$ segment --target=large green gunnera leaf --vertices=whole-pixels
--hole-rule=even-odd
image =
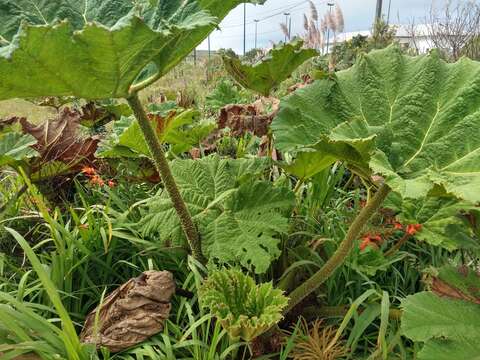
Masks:
[[[404,311],[402,318],[402,329],[404,334],[412,340],[426,343],[418,355],[418,360],[449,360],[453,359],[472,360],[478,360],[480,352],[480,276],[474,272],[464,268],[458,270],[452,267],[443,267],[432,280],[431,287],[431,292],[423,292],[407,297],[402,304]]]
[[[82,1],[58,0],[54,1],[40,0],[4,0],[0,6],[0,47],[0,70],[0,100],[17,97],[70,96],[91,99],[126,97],[130,86],[147,66],[163,75],[184,58],[213,30],[215,25],[242,1],[238,0],[90,0]],[[263,0],[252,0],[257,4]]]
[[[245,159],[233,160],[212,156],[198,160],[180,160],[171,162],[172,171],[182,195],[198,228],[202,241],[203,252],[211,259],[215,259],[222,263],[236,263],[246,267],[253,267],[257,273],[265,272],[272,261],[280,255],[278,234],[286,233],[288,229],[288,213],[294,205],[294,196],[290,189],[275,187],[269,182],[259,180],[259,176],[265,169],[265,161],[261,159],[249,160]],[[185,241],[178,218],[170,200],[166,193],[162,193],[147,204],[148,209],[141,224],[143,231],[147,233],[159,233],[162,241],[175,245],[183,245]]]
[[[312,49],[302,49],[303,43],[300,39],[288,44],[283,44],[274,48],[260,61],[253,65],[243,62],[237,57],[223,55],[223,60],[227,71],[237,82],[246,88],[253,90],[264,96],[269,96],[271,91],[290,76],[295,70],[307,60],[317,55],[317,51]]]
[[[403,55],[396,45],[361,56],[354,66],[297,91],[283,100],[277,117],[272,124],[277,146],[284,151],[314,150],[323,155],[346,161],[351,167],[368,176],[374,173],[382,175],[390,187],[404,197],[423,198],[434,188],[471,201],[480,201],[480,138],[476,129],[480,128],[480,63],[465,58],[454,64],[448,64],[440,59],[436,51],[424,56],[412,57]]]

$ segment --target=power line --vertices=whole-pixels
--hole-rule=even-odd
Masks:
[[[287,10],[292,9],[298,6],[305,4],[308,0],[304,0],[300,2],[295,3],[297,4],[284,6],[278,8],[272,9],[267,12],[261,13],[262,14],[257,14],[256,19],[257,19],[261,21],[265,20],[261,16],[269,13],[273,11],[279,11],[282,13]],[[223,27],[224,28],[230,28],[243,26],[243,22]],[[249,21],[248,24],[249,24],[253,23],[254,19],[253,21]],[[266,16],[270,16],[272,15],[268,15]]]
[[[218,35],[214,38],[216,42],[217,41],[227,38],[229,39],[232,38],[239,38],[243,39],[243,34],[238,34],[236,35]],[[271,30],[273,31],[258,32],[257,35],[258,36],[270,34],[274,34],[275,33],[280,34],[280,30]],[[253,38],[255,35],[255,33],[247,33],[246,36],[248,38]]]
[[[286,12],[290,11],[293,12],[309,9],[309,7],[304,7],[300,9],[294,9],[296,8],[303,5],[309,1],[305,0],[303,1],[298,3],[294,5],[287,7],[286,7],[281,10],[279,10],[283,8],[278,8],[270,11],[278,11],[274,13],[263,17],[257,17],[260,23],[261,22],[277,16],[282,15]],[[225,26],[222,26],[222,29],[227,29],[244,26],[243,21],[242,23]],[[251,20],[246,23],[248,25],[253,24],[255,23],[255,19]],[[322,4],[326,2],[326,0],[322,0],[318,5]]]

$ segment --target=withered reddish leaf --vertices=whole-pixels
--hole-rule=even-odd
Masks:
[[[24,117],[18,120],[22,127],[24,133],[30,134],[38,141],[34,147],[40,154],[42,163],[53,161],[60,161],[74,165],[80,165],[86,161],[93,161],[95,152],[99,141],[98,137],[82,137],[78,135],[78,128],[81,118],[81,114],[77,111],[66,108],[60,112],[56,118],[48,120],[40,125],[36,125],[29,123]]]
[[[464,266],[456,269],[452,267],[445,267],[441,269],[438,276],[433,276],[427,280],[430,290],[434,293],[442,297],[472,302],[480,305],[480,275],[474,271]]]
[[[155,127],[158,134],[164,134],[166,130],[170,127],[177,114],[177,111],[173,110],[172,109],[165,117],[159,114],[149,113],[148,116],[149,120],[151,121],[153,126]]]
[[[95,343],[97,347],[104,346],[112,352],[119,352],[142,342],[164,329],[164,322],[169,316],[171,306],[170,301],[175,292],[175,284],[172,273],[166,271],[145,271],[140,277],[131,279],[109,295],[100,306],[97,328],[95,329],[98,307],[87,316],[80,340],[85,343]]]
[[[269,131],[269,127],[278,110],[279,100],[270,98],[272,111],[264,115],[266,106],[264,100],[259,100],[252,104],[236,104],[228,105],[221,109],[219,117],[217,121],[219,129],[230,128],[233,136],[242,136],[247,133],[250,133],[260,137],[267,135]]]

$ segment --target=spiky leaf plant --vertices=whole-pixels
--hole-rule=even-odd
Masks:
[[[295,360],[334,360],[339,359],[346,355],[347,352],[342,341],[336,338],[337,329],[332,326],[322,324],[322,321],[317,319],[310,328],[305,320],[302,323],[302,333],[297,336],[294,347],[290,355]]]
[[[296,40],[288,44],[284,44],[274,48],[260,61],[253,65],[242,62],[239,58],[224,54],[223,59],[227,72],[241,85],[248,89],[255,91],[264,96],[269,96],[272,90],[285,80],[301,65],[306,61],[314,56],[318,55],[317,51],[312,49],[303,49],[303,41]]]
[[[417,342],[423,342],[424,346],[418,355],[419,360],[448,360],[452,359],[473,360],[477,359],[480,352],[480,276],[475,272],[466,268],[456,269],[448,265],[447,267],[441,268],[438,272],[430,281],[431,292],[423,292],[407,297],[402,304],[404,311],[402,318],[402,328],[404,335]]]
[[[281,290],[274,289],[271,283],[256,284],[253,278],[235,269],[222,269],[211,272],[200,289],[199,293],[201,304],[215,315],[232,338],[240,338],[248,342],[260,335],[282,319],[281,313],[288,301]]]

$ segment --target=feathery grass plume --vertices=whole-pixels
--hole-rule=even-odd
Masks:
[[[280,23],[280,27],[284,35],[288,38],[289,36],[289,31],[288,26],[284,23]]]
[[[303,25],[305,30],[308,31],[309,31],[309,22],[307,17],[305,13],[304,16],[304,21]]]
[[[317,29],[316,28],[315,39],[317,46],[318,49],[322,48],[324,46],[324,42],[325,36]]]
[[[326,15],[327,23],[327,25],[333,32],[337,32],[337,26],[335,17],[332,12],[328,12]]]
[[[330,28],[330,16],[329,18],[328,13],[325,13],[323,20],[323,24],[325,28],[325,34]]]
[[[341,9],[340,5],[337,3],[335,7],[335,18],[336,28],[337,32],[341,32],[340,33],[344,31],[344,19],[343,12]]]
[[[303,319],[301,328],[301,332],[295,343],[295,346],[291,354],[294,360],[310,360],[314,359],[323,360],[336,360],[346,356],[346,350],[343,343],[339,341],[337,341],[335,336],[337,331],[333,326],[322,326],[322,321],[318,319],[313,323],[313,327],[309,328],[307,322]]]
[[[310,5],[311,15],[311,17],[315,22],[318,21],[318,12],[316,7],[313,1],[309,1]]]
[[[320,25],[320,29],[319,29],[324,35],[327,31],[328,27],[326,19],[326,16],[323,16],[325,17],[321,20]]]
[[[320,40],[321,35],[313,19],[310,19],[308,37],[309,42],[311,47],[319,48],[320,44],[319,38]]]

